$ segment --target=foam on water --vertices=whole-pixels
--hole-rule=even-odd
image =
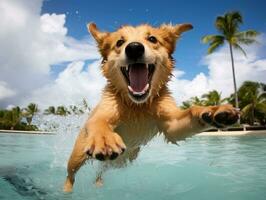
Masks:
[[[35,119],[34,123],[37,125],[40,130],[43,130],[56,133],[53,144],[53,162],[51,163],[51,167],[65,167],[67,163],[68,158],[70,154],[76,138],[78,134],[80,129],[84,124],[86,120],[88,117],[88,113],[84,113],[84,114],[75,115],[75,114],[65,116],[51,115],[38,115]]]

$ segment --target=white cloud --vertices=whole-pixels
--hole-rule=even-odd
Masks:
[[[51,81],[51,69],[53,65],[68,62],[91,59],[98,59],[99,55],[96,48],[91,39],[77,40],[67,35],[67,29],[65,26],[65,15],[49,14],[40,15],[42,3],[42,0],[27,1],[29,0],[1,0],[0,3],[0,32],[0,53],[1,57],[0,62],[0,80],[8,85],[9,90],[4,91],[13,91],[12,96],[8,95],[1,95],[3,100],[0,103],[2,105],[7,103],[20,104],[19,100],[29,96],[32,90],[42,87]]]
[[[215,89],[221,92],[223,97],[228,96],[233,92],[233,85],[232,70],[229,50],[227,45],[222,48],[213,54],[203,57],[202,63],[208,67],[208,75],[201,73],[191,80],[182,79],[181,75],[173,78],[169,85],[176,99],[179,104],[184,101],[194,96],[201,96],[202,94]],[[264,41],[262,36],[259,40],[261,40],[260,45],[256,44],[248,47],[244,47],[247,53],[247,58],[240,52],[235,50],[234,53],[235,63],[235,67],[237,84],[238,88],[244,81],[249,80],[262,82],[266,82],[266,59],[260,57],[262,51],[264,51],[263,48],[265,46]]]
[[[59,15],[55,14],[50,14],[52,15],[45,13],[47,14],[43,14],[40,19],[41,19],[41,30],[46,33],[52,33],[63,35],[63,36],[66,35],[67,31],[68,30],[64,27],[65,21],[65,15],[63,14]]]
[[[101,91],[105,84],[105,80],[101,74],[100,65],[100,61],[96,61],[86,66],[84,71],[83,70],[85,63],[80,61],[76,61],[69,64],[64,71],[60,73],[56,80],[38,89],[33,92],[31,97],[25,99],[23,104],[27,104],[29,102],[35,102],[43,107],[47,107],[51,105],[57,106],[58,105],[68,105],[81,103],[82,99],[85,98],[88,102],[90,106],[95,105],[98,101],[100,97]]]
[[[0,81],[0,100],[8,97],[11,97],[15,95],[15,91],[12,90],[8,87],[6,82]]]

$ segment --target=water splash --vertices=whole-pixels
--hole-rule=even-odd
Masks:
[[[39,129],[42,130],[55,133],[52,149],[53,155],[53,162],[52,162],[50,167],[52,168],[59,167],[66,167],[68,158],[70,154],[76,138],[78,134],[80,129],[84,124],[87,118],[89,113],[88,112],[86,113],[77,115],[75,114],[71,114],[66,116],[52,115],[45,115],[41,114],[35,117],[34,124],[36,124]]]

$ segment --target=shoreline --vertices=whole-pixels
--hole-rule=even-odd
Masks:
[[[200,136],[234,136],[251,135],[266,135],[266,130],[248,130],[244,131],[224,131],[208,132],[203,132],[196,135]]]
[[[266,130],[247,130],[245,131],[224,131],[206,132],[202,132],[198,134],[195,135],[197,136],[234,136],[251,135],[266,135]],[[43,131],[31,131],[13,130],[0,130],[0,134],[2,133],[6,134],[10,133],[17,134],[27,134],[44,135],[56,135],[56,133],[55,132]]]
[[[9,134],[7,133],[20,134],[29,134],[44,135],[54,135],[57,133],[45,131],[31,131],[15,130],[0,130],[0,133]]]

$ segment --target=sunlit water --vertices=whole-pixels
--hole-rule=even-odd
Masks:
[[[156,199],[161,200],[183,199],[200,200],[212,199],[219,200],[229,199],[236,200],[248,200],[252,199],[261,200],[266,200],[266,136],[242,136],[234,137],[196,136],[176,145],[165,144],[162,137],[157,137],[146,146],[142,148],[142,152],[134,163],[125,168],[108,170],[104,175],[104,185],[101,189],[94,186],[94,182],[97,169],[97,161],[93,165],[87,164],[78,172],[73,193],[65,194],[61,191],[66,174],[66,163],[76,136],[78,128],[76,121],[68,118],[68,125],[57,129],[60,134],[51,136],[41,135],[0,134],[0,199],[12,200],[41,199],[94,199],[119,200],[130,199],[135,200],[139,199],[150,200]],[[75,119],[80,123],[85,117]]]

